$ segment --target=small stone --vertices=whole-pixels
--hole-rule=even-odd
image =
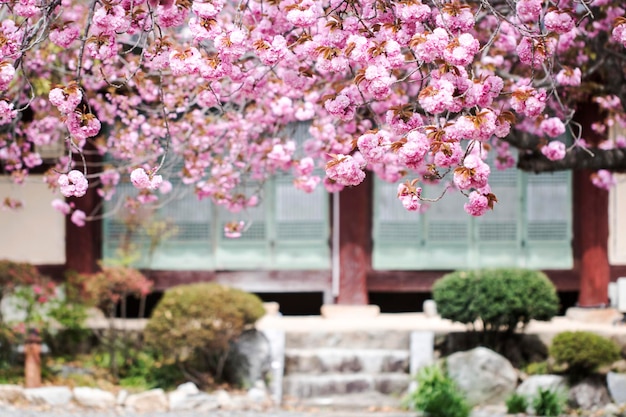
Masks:
[[[112,393],[100,389],[85,387],[76,387],[73,391],[75,401],[81,406],[91,408],[108,408],[113,407],[116,403],[116,398]]]
[[[179,385],[176,389],[176,391],[183,392],[187,394],[196,394],[200,392],[197,386],[192,382],[186,382],[186,383]]]
[[[194,399],[194,405],[193,409],[195,410],[204,412],[216,410],[220,408],[219,402],[216,396],[204,393],[200,395]]]
[[[220,409],[230,410],[230,409],[234,408],[234,403],[230,395],[227,391],[223,390],[218,390],[213,393],[216,398],[219,405]]]
[[[268,397],[267,392],[264,388],[254,387],[250,389],[249,389],[247,393],[247,398],[252,402],[258,404],[262,403],[266,401]]]
[[[168,408],[168,401],[164,391],[161,389],[154,389],[142,393],[129,395],[125,402],[125,406],[133,409],[138,412],[151,412],[166,411]]]
[[[24,395],[28,402],[34,405],[66,406],[70,402],[73,396],[71,391],[68,387],[60,386],[52,387],[30,388],[24,389]]]
[[[116,405],[121,406],[123,406],[129,394],[128,391],[123,389],[118,392],[116,399]]]

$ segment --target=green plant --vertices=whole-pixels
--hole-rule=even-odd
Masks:
[[[478,320],[482,323],[483,331],[504,332],[513,332],[520,323],[523,327],[531,320],[549,320],[558,313],[559,301],[555,288],[546,275],[538,271],[519,269],[488,269],[484,270],[460,271],[445,275],[433,285],[433,297],[437,304],[438,310],[443,318],[471,325]]]
[[[618,345],[611,340],[591,332],[581,331],[567,331],[558,334],[553,340],[549,352],[556,362],[562,364],[567,364],[571,376],[577,377],[587,375],[593,372],[600,366],[609,364],[619,359],[620,355],[620,349]]]
[[[228,355],[231,343],[248,327],[255,323],[265,312],[260,298],[246,292],[212,283],[201,283],[174,287],[168,290],[155,308],[144,332],[146,345],[163,355],[165,362],[172,361],[178,364],[184,372],[198,384],[205,385],[209,380],[208,375],[217,380],[221,380],[224,365]]]
[[[150,292],[153,283],[138,270],[123,266],[108,266],[101,264],[102,271],[92,274],[74,274],[69,276],[68,280],[75,289],[73,292],[88,305],[98,307],[110,321],[108,329],[94,333],[99,339],[101,343],[109,352],[110,361],[109,366],[110,371],[116,378],[120,376],[120,362],[116,358],[120,352],[122,356],[121,362],[125,363],[132,359],[130,355],[138,344],[137,340],[132,340],[131,335],[125,328],[120,329],[115,326],[116,311],[119,305],[122,318],[126,318],[126,303],[127,297],[132,295],[140,297],[144,306],[145,296]]]
[[[507,414],[513,414],[526,413],[528,408],[529,404],[527,397],[523,395],[517,393],[513,393],[512,395],[507,398],[505,402],[507,409]]]
[[[524,369],[524,372],[529,375],[541,375],[548,374],[552,373],[552,367],[548,361],[542,361],[540,362],[533,362],[526,365]]]
[[[459,392],[453,380],[446,376],[438,365],[432,365],[421,368],[417,375],[417,389],[408,395],[406,402],[411,409],[422,411],[426,416],[435,417],[468,417],[470,413],[470,408],[464,398]]]
[[[539,388],[537,394],[534,398],[532,403],[534,412],[537,416],[545,416],[552,417],[561,415],[565,409],[566,399],[565,395],[557,389]]]

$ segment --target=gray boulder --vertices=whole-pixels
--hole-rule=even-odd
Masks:
[[[178,386],[176,390],[168,393],[169,411],[188,410],[194,410],[211,411],[220,407],[216,396],[205,393],[200,391],[195,384],[191,382],[186,383]]]
[[[255,329],[244,331],[234,344],[230,354],[226,368],[228,371],[227,378],[231,381],[246,387],[253,387],[257,381],[264,381],[267,375],[271,370],[271,366],[272,360],[270,343],[267,337],[261,332]]]
[[[563,376],[555,375],[533,375],[529,377],[521,384],[517,388],[516,393],[527,397],[528,398],[532,398],[536,396],[539,389],[547,390],[559,390],[563,393],[567,392],[568,388],[566,380]]]
[[[68,387],[62,386],[57,386],[51,387],[30,388],[24,389],[24,396],[28,402],[34,405],[66,406],[73,398],[72,392]]]
[[[495,404],[505,401],[508,396],[515,391],[518,377],[516,371],[508,360],[492,350],[483,347],[479,347],[468,351],[454,353],[447,358],[447,367],[448,375],[454,380],[461,391],[463,391],[470,405],[487,404]]]
[[[110,392],[95,388],[85,387],[76,387],[73,391],[75,401],[81,406],[89,408],[108,408],[113,407],[116,403],[116,396]]]
[[[603,407],[611,402],[611,400],[607,388],[602,379],[589,377],[577,383],[570,388],[568,400],[570,407],[574,408],[578,408],[586,410],[591,410]]]
[[[165,411],[168,409],[168,400],[163,390],[161,389],[154,389],[140,393],[130,395],[125,399],[124,406],[133,409],[134,411],[143,413]]]
[[[609,393],[614,402],[620,404],[626,403],[626,374],[610,372],[607,375],[607,385]]]

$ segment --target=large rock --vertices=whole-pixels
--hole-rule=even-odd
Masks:
[[[572,386],[569,392],[568,400],[570,407],[587,410],[597,409],[598,408],[603,407],[611,402],[607,388],[602,379],[589,377],[579,382]]]
[[[124,402],[125,407],[131,408],[138,412],[153,412],[166,411],[168,407],[168,401],[163,389],[154,389],[142,393],[129,395]]]
[[[272,359],[272,354],[269,340],[263,333],[255,329],[251,329],[242,333],[235,343],[231,351],[226,368],[228,371],[228,379],[238,384],[249,387],[254,386],[257,381],[264,381],[271,369]]]
[[[81,406],[89,408],[109,408],[116,405],[116,398],[114,394],[110,392],[95,388],[85,387],[76,387],[73,391],[75,401]]]
[[[626,403],[626,374],[610,372],[607,375],[607,382],[608,390],[614,402],[619,404]]]
[[[0,385],[0,402],[7,403],[13,403],[22,400],[24,397],[24,388],[20,386],[16,385]]]
[[[502,402],[514,391],[517,383],[517,373],[509,361],[504,357],[489,349],[483,347],[479,347],[471,350],[450,355],[447,359],[447,368],[448,374],[456,383],[460,390],[464,392],[468,401],[472,406],[480,404],[494,404]]]
[[[52,387],[30,388],[24,389],[24,395],[27,401],[35,405],[66,406],[73,398],[72,392],[68,387],[62,386],[55,386],[57,387]]]
[[[529,377],[517,388],[516,393],[531,398],[535,397],[540,389],[546,390],[560,390],[564,393],[568,390],[566,380],[563,376],[555,375],[533,375]]]
[[[219,408],[219,403],[216,396],[201,392],[194,383],[188,382],[178,386],[176,390],[168,393],[169,411],[188,410],[194,410],[211,411]]]

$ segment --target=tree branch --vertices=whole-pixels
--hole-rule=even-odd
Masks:
[[[583,169],[596,170],[605,169],[616,172],[626,172],[626,149],[621,148],[606,150],[595,148],[590,149],[592,154],[585,149],[577,148],[572,148],[562,160],[554,161],[547,159],[544,155],[537,151],[519,154],[517,167],[524,171],[539,173],[542,172],[550,172],[566,170],[574,170]]]

